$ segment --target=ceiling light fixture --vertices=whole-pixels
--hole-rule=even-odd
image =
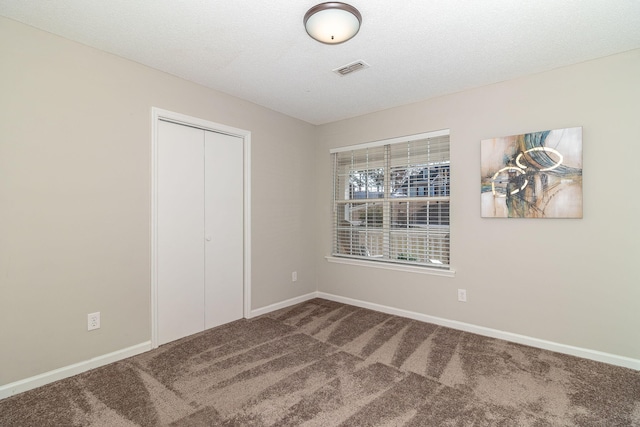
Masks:
[[[325,2],[317,5],[308,10],[304,17],[304,25],[307,32],[310,36],[321,43],[330,44],[337,44],[345,42],[355,36],[359,31],[362,20],[360,12],[352,6],[341,2]]]

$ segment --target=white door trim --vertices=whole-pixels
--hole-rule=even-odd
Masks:
[[[158,286],[157,267],[157,191],[158,175],[157,142],[157,124],[161,120],[198,128],[205,130],[236,136],[243,139],[244,195],[244,250],[243,317],[248,318],[251,312],[251,208],[250,204],[251,198],[251,178],[250,174],[251,168],[251,132],[174,112],[152,107],[151,112],[151,196],[150,217],[151,253],[151,348],[158,348],[158,309],[157,292]]]

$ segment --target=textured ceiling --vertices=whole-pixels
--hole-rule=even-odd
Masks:
[[[324,45],[308,37],[302,25],[302,18],[308,9],[318,3],[311,0],[232,0],[227,2],[212,0],[0,0],[0,14],[75,41],[106,51],[315,124],[321,124],[605,56],[640,47],[640,0],[405,0],[401,1],[355,0],[349,2],[362,13],[363,27],[355,38],[341,45]],[[338,76],[331,70],[356,60],[365,60],[371,67],[346,76]]]

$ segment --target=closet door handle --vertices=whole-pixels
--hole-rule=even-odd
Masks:
[[[212,239],[212,237],[210,236],[206,236],[206,241],[211,241]]]

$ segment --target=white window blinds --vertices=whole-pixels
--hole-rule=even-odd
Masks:
[[[450,163],[448,130],[432,133],[362,145],[339,149],[332,151],[334,188],[333,213],[333,255],[385,262],[419,265],[445,269],[449,269],[450,203]]]

